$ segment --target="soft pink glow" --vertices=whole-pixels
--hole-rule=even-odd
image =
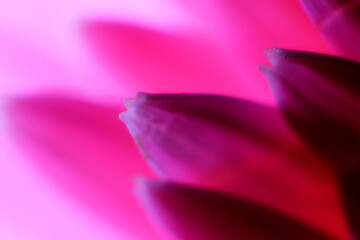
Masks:
[[[59,190],[58,186],[41,174],[31,163],[32,158],[30,158],[20,152],[18,147],[14,147],[14,142],[2,136],[0,140],[2,151],[0,151],[0,189],[2,196],[0,199],[0,236],[2,239],[21,240],[52,239],[56,240],[69,239],[100,239],[104,238],[112,240],[121,239],[128,240],[127,235],[117,231],[103,221],[95,214],[91,212],[81,204],[66,194]]]
[[[117,121],[118,109],[66,98],[46,96],[42,97],[17,99],[10,102],[7,107],[7,112],[10,117],[9,121],[16,127],[13,134],[20,137],[21,146],[29,151],[34,158],[34,164],[53,181],[68,191],[83,203],[85,207],[89,207],[120,230],[124,229],[133,236],[144,239],[155,239],[152,229],[132,195],[131,189],[133,179],[138,175],[146,175],[151,176],[144,162],[138,154],[127,133],[125,128]],[[139,226],[143,231],[138,231]]]

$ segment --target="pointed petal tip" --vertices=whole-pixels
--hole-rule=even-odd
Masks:
[[[126,125],[128,125],[129,119],[129,113],[133,108],[134,103],[134,99],[132,98],[125,98],[123,102],[123,103],[125,107],[127,109],[121,112],[120,112],[118,116],[121,121]]]
[[[264,50],[264,53],[266,56],[274,54],[278,54],[285,50],[285,49],[274,47],[270,47],[272,48],[268,48]]]
[[[135,112],[136,110],[137,105],[142,102],[145,102],[147,99],[149,95],[149,94],[142,92],[138,92],[135,97],[131,98],[133,97],[125,98],[123,102],[123,103],[126,109],[126,110],[120,113],[118,118],[126,124],[127,123],[129,118],[129,114]]]
[[[132,112],[133,111],[126,111],[119,114],[119,119],[124,123],[127,128],[129,132],[137,143],[138,140],[138,128],[136,124],[135,118],[136,118]]]
[[[125,98],[123,103],[125,107],[125,108],[129,110],[134,104],[134,98]]]
[[[126,124],[127,118],[127,111],[126,111],[119,113],[119,115],[118,116],[121,121]]]
[[[135,107],[133,107],[134,103],[131,103],[131,106],[128,105],[126,106],[127,110],[120,112],[118,116],[120,120],[127,128],[131,135],[135,138],[136,138],[137,134],[137,129],[134,119],[136,119]]]
[[[269,48],[264,51],[264,53],[267,58],[272,65],[275,66],[277,65],[280,59],[286,57],[286,56],[289,51],[289,50],[284,49],[280,48],[272,47],[274,48]]]
[[[262,69],[262,72],[266,77],[284,115],[290,124],[308,146],[312,148],[319,154],[323,155],[328,163],[335,164],[337,169],[350,168],[352,159],[356,159],[357,146],[360,141],[358,135],[359,126],[356,115],[360,108],[359,101],[360,87],[357,80],[360,77],[359,64],[345,59],[328,55],[297,51],[287,50],[285,57],[281,58],[273,69],[269,68]]]

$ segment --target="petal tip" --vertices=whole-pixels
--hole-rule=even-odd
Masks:
[[[127,118],[127,111],[126,111],[119,113],[119,115],[118,116],[121,121],[126,124]]]
[[[131,109],[134,103],[134,98],[125,98],[123,103],[127,110],[128,109],[129,111],[130,107]]]
[[[279,58],[280,59],[286,55],[286,50],[281,48],[277,48],[273,47],[274,48],[269,48],[264,51],[265,54],[270,63],[275,66],[279,62]]]
[[[264,50],[264,53],[266,56],[270,54],[271,56],[271,54],[275,54],[281,52],[283,49],[275,47],[270,47],[272,48],[268,48]]]

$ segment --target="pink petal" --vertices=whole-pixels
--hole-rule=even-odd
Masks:
[[[131,193],[133,177],[139,174],[151,175],[127,135],[126,130],[118,121],[117,117],[119,109],[94,104],[75,99],[50,96],[43,96],[30,98],[14,99],[8,103],[7,111],[12,129],[20,144],[33,158],[33,164],[46,176],[75,197],[85,205],[98,213],[100,217],[106,219],[118,229],[139,239],[144,239],[148,240],[161,239],[152,229]]]
[[[128,111],[121,116],[146,157],[157,172],[169,179],[235,193],[265,204],[315,225],[332,233],[342,237],[346,235],[342,214],[338,205],[336,192],[326,171],[322,166],[317,165],[313,157],[309,155],[292,134],[279,113],[275,109],[263,105],[234,98],[212,95],[180,94],[167,94],[151,95],[141,93],[136,98],[126,101]]]
[[[148,29],[140,27],[121,24],[101,22],[85,24],[85,34],[101,57],[118,76],[128,75],[132,77],[132,81],[122,82],[123,85],[127,85],[135,92],[139,91],[160,92],[205,92],[229,94],[247,98],[258,99],[269,102],[272,98],[263,78],[253,78],[247,75],[249,64],[234,62],[233,57],[223,51],[221,45],[216,45],[209,36],[203,36],[199,33],[173,33]],[[254,64],[251,71],[257,71],[256,64]]]
[[[343,203],[348,216],[349,224],[351,226],[352,232],[354,239],[360,239],[360,209],[359,205],[360,199],[359,187],[360,183],[360,173],[359,169],[355,169],[351,172],[346,172],[340,176],[340,185],[342,192],[344,196]]]
[[[99,69],[93,67],[90,63],[90,61],[80,60],[75,63],[70,62],[46,47],[23,36],[12,31],[3,31],[0,28],[0,79],[0,95],[10,95],[25,94],[36,91],[49,91],[49,89],[54,89],[64,92],[76,92],[76,95],[89,96],[93,99],[98,99],[102,101],[109,101],[117,99],[122,89],[118,83],[112,81],[104,76]]]
[[[239,47],[248,51],[252,49],[262,50],[258,44],[285,44],[289,47],[294,47],[322,51],[330,51],[326,43],[322,40],[308,21],[298,1],[291,0],[285,2],[281,0],[259,0],[247,1],[225,0],[177,0],[190,12],[202,20],[203,27],[218,32],[218,39],[222,34],[225,41],[233,41],[231,47]],[[296,31],[293,30],[296,26]]]
[[[210,36],[204,36],[205,39],[214,38],[218,46],[222,48],[226,53],[233,57],[232,64],[236,66],[240,71],[241,81],[250,81],[255,83],[258,89],[258,94],[265,94],[267,85],[262,82],[260,74],[257,70],[257,66],[260,62],[264,62],[263,50],[274,46],[278,46],[329,53],[333,52],[326,42],[308,20],[297,0],[292,0],[287,1],[279,0],[245,0],[241,1],[235,0],[178,0],[192,14],[199,19],[200,25],[194,31],[201,32],[208,31]],[[269,100],[260,96],[255,98],[257,100]]]
[[[180,239],[189,240],[221,240],[250,239],[254,240],[267,239],[279,240],[298,239],[332,239],[302,224],[262,206],[243,199],[239,199],[232,196],[213,191],[205,190],[167,182],[141,180],[137,187],[138,196],[149,213],[163,226]]]
[[[319,0],[315,1],[311,0],[301,0],[303,6],[314,23],[331,43],[346,57],[351,58],[360,62],[360,48],[358,43],[360,42],[360,2],[355,0]]]
[[[269,79],[281,106],[290,122],[302,137],[316,149],[342,169],[351,169],[355,166],[360,166],[360,162],[358,158],[358,146],[360,142],[359,132],[360,130],[360,125],[358,121],[360,117],[360,86],[357,81],[360,77],[360,65],[354,62],[336,57],[311,53],[279,49],[269,49],[268,54],[269,58],[274,66],[263,69],[265,74]]]
[[[357,236],[360,236],[360,209],[358,205],[360,198],[358,188],[360,181],[359,177],[360,162],[359,155],[360,133],[359,116],[360,104],[360,86],[358,82],[360,78],[360,67],[358,63],[332,56],[278,49],[273,49],[267,52],[273,66],[262,69],[271,82],[282,109],[289,121],[303,138],[316,150],[324,156],[325,160],[332,163],[339,174],[340,187],[344,196],[344,201],[351,225]]]

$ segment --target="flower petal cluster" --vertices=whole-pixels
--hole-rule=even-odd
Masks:
[[[334,56],[307,52],[273,48],[265,51],[271,65],[261,65],[260,69],[267,78],[276,98],[281,115],[273,108],[238,99],[213,95],[165,94],[152,95],[141,93],[134,98],[126,100],[128,111],[121,115],[146,158],[162,178],[157,181],[142,181],[139,187],[139,196],[148,210],[160,223],[182,239],[287,239],[360,239],[359,189],[359,128],[360,64],[354,61]],[[302,1],[316,22],[320,24],[339,49],[350,47],[355,50],[347,57],[357,59],[359,47],[348,44],[356,42],[356,38],[340,34],[344,27],[359,33],[355,28],[360,5],[357,1],[331,1],[327,3]],[[275,217],[268,218],[258,213],[268,214],[267,210],[261,209],[265,205],[282,216],[298,221],[291,228]],[[251,200],[260,205],[248,215],[238,209],[244,199]],[[328,234],[317,236],[297,228],[311,226],[316,233]],[[234,205],[217,199],[230,197],[239,201]],[[329,26],[338,29],[334,31],[328,30]],[[203,206],[196,206],[198,201],[203,202]],[[250,225],[255,218],[257,225]],[[224,209],[223,213],[212,209]],[[301,237],[300,233],[309,234]]]
[[[293,218],[341,237],[347,232],[336,186],[331,171],[299,139],[276,108],[245,100],[217,95],[193,94],[151,94],[139,93],[136,97],[125,101],[128,110],[120,115],[149,163],[161,178],[165,185],[177,182],[190,187],[203,188],[225,194],[232,194],[235,199],[251,201],[269,208],[289,218]],[[191,218],[181,217],[170,201],[158,199],[152,201],[150,196],[144,197],[140,190],[140,198],[144,200],[149,211],[156,215],[160,214],[161,221],[165,226],[169,222],[167,217],[161,215],[163,211],[153,211],[152,208],[163,208],[173,213],[179,224],[188,223],[187,231],[199,230],[201,221]],[[225,217],[212,217],[212,224],[219,227]],[[236,229],[246,228],[246,223],[240,224],[240,219],[232,227]],[[190,233],[177,232],[183,239],[187,239]],[[181,211],[197,212],[196,208],[189,206],[187,211],[185,207]],[[274,240],[283,234],[274,229]],[[259,225],[259,229],[252,227],[254,234],[264,227]],[[184,198],[184,202],[190,205],[193,200]],[[152,184],[144,184],[152,189]],[[283,221],[278,222],[280,228]],[[267,224],[277,224],[272,221]],[[243,237],[240,233],[235,236]],[[150,194],[153,198],[157,194]]]
[[[300,1],[317,28],[311,25],[297,1],[269,0],[236,1],[226,0],[137,0],[135,5],[131,1],[95,0],[51,1],[35,0],[20,10],[17,2],[5,1],[0,3],[0,71],[0,94],[8,97],[1,105],[1,146],[6,151],[0,151],[0,175],[4,179],[0,187],[4,197],[0,199],[0,236],[6,239],[130,239],[155,240],[176,238],[183,239],[338,239],[359,239],[358,142],[358,85],[360,53],[359,46],[359,1],[337,0]],[[125,103],[128,110],[120,115],[149,163],[144,162],[125,127],[117,119],[120,98],[134,94],[140,90],[148,92],[197,92],[202,94],[139,94]],[[273,46],[339,55],[348,59],[314,53],[273,48],[265,52],[271,66],[261,65],[260,69],[268,79],[268,84],[256,66],[266,61],[263,50]],[[132,191],[134,178],[139,175],[151,180],[138,179],[136,186],[137,200]],[[318,29],[333,46],[335,50],[317,33]],[[152,222],[159,225],[164,234],[154,229]],[[95,9],[102,13],[95,17],[86,13],[95,13]],[[93,61],[93,53],[99,61]]]

